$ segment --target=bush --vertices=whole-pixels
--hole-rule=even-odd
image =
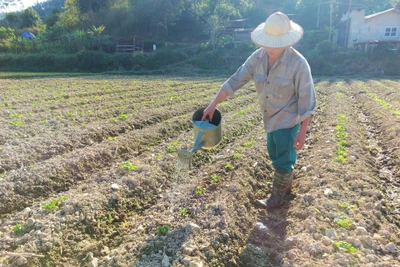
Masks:
[[[82,51],[77,54],[77,65],[79,70],[93,72],[98,72],[109,71],[117,69],[114,63],[115,62],[112,55],[107,54],[103,52],[95,51]]]

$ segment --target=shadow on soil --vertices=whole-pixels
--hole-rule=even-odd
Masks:
[[[287,203],[284,207],[270,211],[264,210],[261,211],[258,220],[255,224],[254,227],[249,236],[244,249],[239,257],[240,261],[239,267],[263,267],[280,266],[284,249],[284,243],[286,236],[286,228],[288,224],[286,216],[289,206]]]
[[[167,231],[168,235],[158,234],[155,238],[151,238],[147,240],[145,245],[141,248],[139,253],[136,253],[142,255],[138,259],[128,265],[134,267],[139,266],[165,266],[162,261],[165,261],[165,257],[168,256],[170,260],[171,258],[175,261],[179,251],[181,250],[182,246],[186,241],[189,235],[187,227],[179,227],[173,231],[169,232]],[[162,227],[159,227],[156,232],[159,231],[163,231]],[[169,264],[173,263],[169,260],[168,260]]]

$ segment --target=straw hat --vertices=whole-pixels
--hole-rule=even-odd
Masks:
[[[293,45],[299,41],[302,37],[304,32],[301,26],[289,20],[288,16],[281,12],[277,12],[270,15],[265,22],[261,24],[251,32],[251,38],[254,44],[261,47],[274,48],[280,48],[287,47]]]

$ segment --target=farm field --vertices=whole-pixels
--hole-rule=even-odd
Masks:
[[[220,104],[223,138],[220,144],[212,150],[201,150],[193,154],[192,164],[187,172],[177,172],[178,152],[182,149],[190,149],[194,142],[191,115],[198,108],[208,106],[225,77],[186,77],[97,75],[75,77],[3,78],[0,84],[0,114],[3,125],[0,130],[0,266],[128,266],[132,267],[205,266],[400,266],[400,79],[316,78],[317,104],[316,113],[310,126],[306,145],[300,153],[296,168],[292,199],[288,205],[271,212],[256,207],[254,200],[268,196],[273,169],[266,151],[266,141],[254,86],[251,81],[233,97]]]

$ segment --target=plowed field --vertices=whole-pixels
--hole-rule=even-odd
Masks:
[[[250,82],[232,98],[220,104],[223,138],[220,144],[212,150],[201,150],[193,154],[193,161],[187,173],[177,173],[178,152],[182,149],[190,149],[194,142],[191,115],[197,108],[206,106],[214,97],[224,79],[219,77],[103,76],[67,78],[59,77],[20,79],[1,79],[0,112],[2,123],[0,131],[0,266],[163,266],[249,266],[253,267],[282,266],[400,266],[400,81],[385,79],[372,80],[321,78],[315,80],[318,101],[315,115],[309,129],[306,146],[299,154],[292,198],[288,205],[273,211],[257,208],[254,200],[268,196],[273,169],[266,151],[266,134],[263,129],[254,86]]]

